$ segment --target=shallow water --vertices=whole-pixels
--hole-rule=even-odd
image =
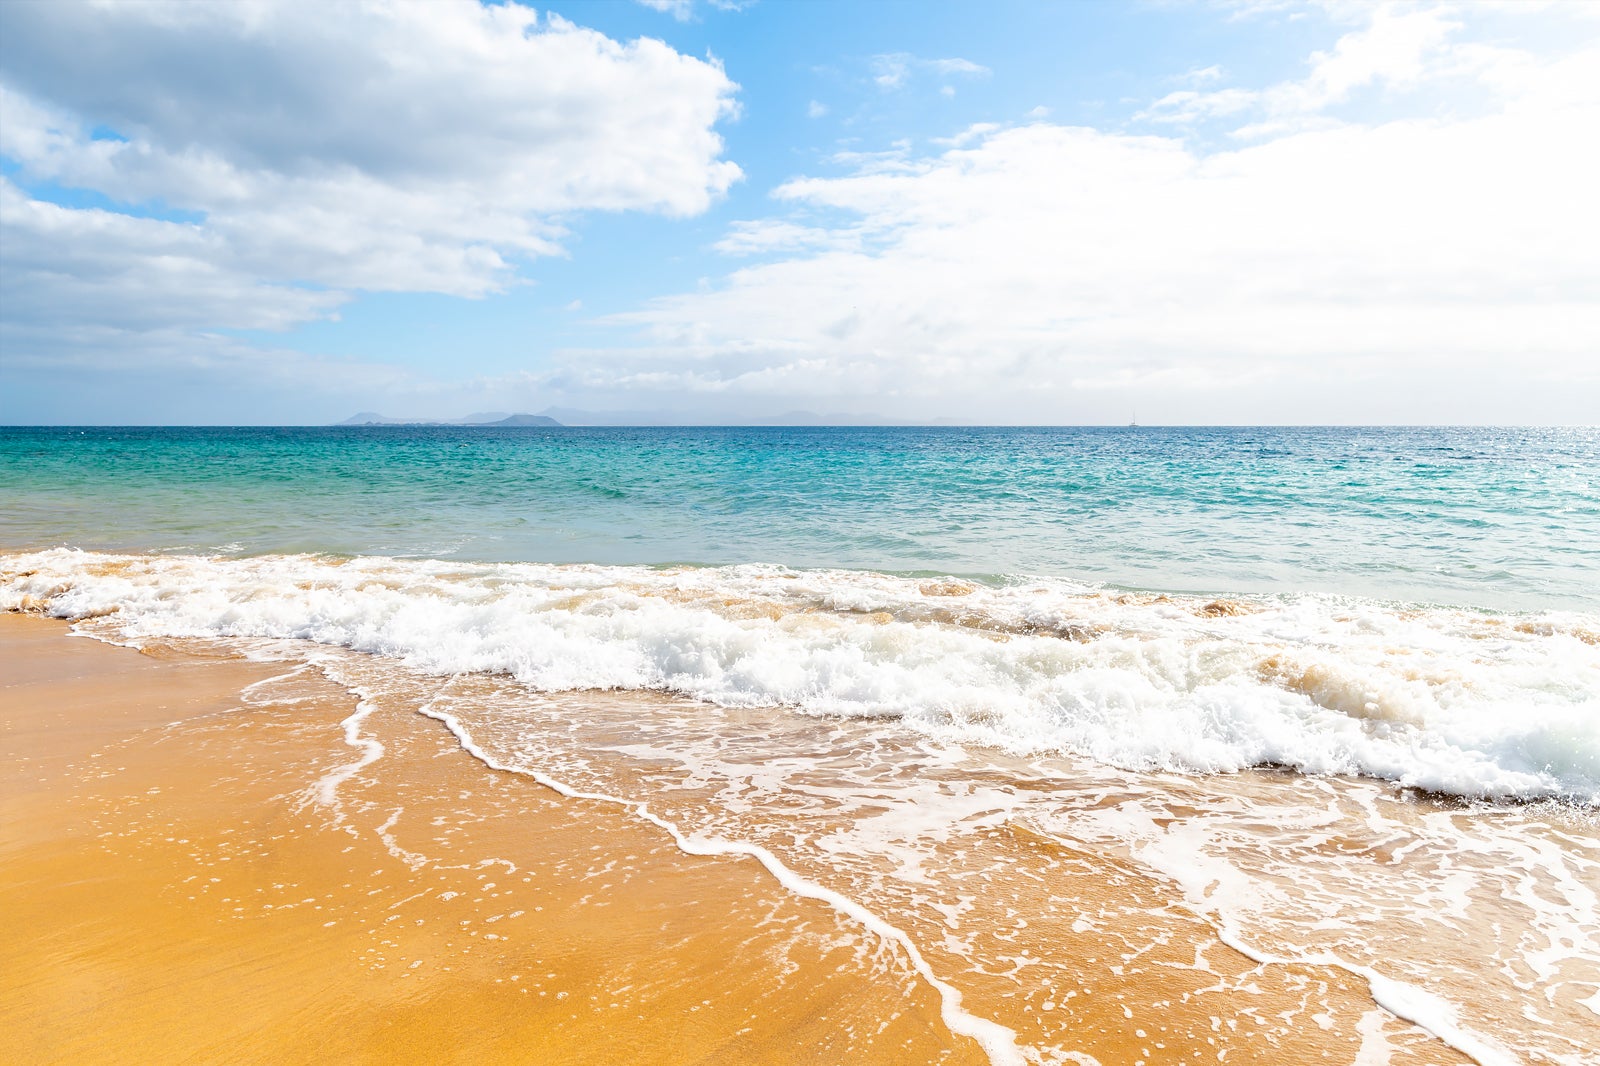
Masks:
[[[791,892],[835,906],[869,951],[887,952],[898,980],[921,980],[940,992],[951,1031],[983,1038],[992,1061],[1084,1062],[1148,1040],[1150,1060],[1232,1049],[1235,1061],[1312,1057],[1339,1046],[1368,1062],[1585,1062],[1600,1012],[1600,803],[1595,727],[1600,655],[1587,614],[1503,615],[1386,606],[1344,597],[1206,597],[1113,593],[1044,580],[994,585],[836,571],[504,565],[313,557],[109,556],[58,549],[0,559],[0,606],[75,618],[86,631],[119,642],[214,641],[253,656],[304,661],[363,696],[378,692],[440,722],[487,768],[520,773],[570,796],[610,803],[667,835],[688,854],[754,856]],[[382,753],[359,714],[344,725],[354,759],[318,790],[324,804]]]
[[[1466,798],[1567,800],[1584,806],[1600,805],[1600,617],[1574,611],[1498,615],[1456,609],[1403,607],[1346,597],[1313,595],[1212,598],[1111,592],[1050,578],[979,583],[778,567],[675,568],[488,564],[371,558],[118,556],[55,549],[0,557],[0,606],[79,618],[110,616],[125,637],[287,637],[383,655],[436,675],[507,674],[535,691],[612,690],[667,692],[713,707],[778,707],[808,717],[890,719],[905,734],[1021,755],[1069,754],[1130,771],[1215,772],[1274,764],[1312,773],[1360,774]]]
[[[1164,591],[1343,593],[1377,598],[1510,609],[1600,609],[1600,431],[1590,429],[1435,428],[473,429],[442,427],[33,429],[0,427],[0,546],[242,553],[308,552],[500,561],[619,563],[756,563],[987,576],[1022,573]]]

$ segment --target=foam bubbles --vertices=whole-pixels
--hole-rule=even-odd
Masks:
[[[1275,763],[1310,773],[1365,774],[1413,787],[1474,797],[1549,798],[1600,805],[1600,642],[1600,619],[1568,614],[1502,616],[1320,596],[1211,600],[1120,593],[1054,579],[988,586],[851,571],[799,571],[761,566],[694,569],[470,564],[366,558],[123,556],[57,550],[0,557],[0,606],[86,620],[124,637],[291,637],[396,658],[423,672],[507,674],[538,690],[620,689],[670,692],[723,707],[783,706],[805,714],[892,718],[928,737],[1022,754],[1070,752],[1126,769],[1212,772]]]

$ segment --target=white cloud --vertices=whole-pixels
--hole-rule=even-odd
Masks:
[[[823,117],[829,113],[829,108],[824,104],[814,99],[809,102],[807,109],[807,117],[814,119]]]
[[[872,63],[875,83],[881,88],[888,90],[898,89],[904,85],[910,73],[910,61],[912,57],[902,53],[878,55],[874,57]]]
[[[957,57],[928,59],[901,52],[880,54],[872,57],[871,66],[874,82],[884,91],[894,91],[905,87],[915,72],[924,71],[943,77],[952,75],[973,76],[988,76],[991,72],[988,68],[966,59]]]
[[[718,251],[734,256],[757,255],[823,249],[853,249],[861,247],[863,234],[860,230],[806,226],[786,221],[769,219],[735,222],[727,235],[714,245]]]
[[[973,142],[981,139],[1003,128],[1000,124],[981,122],[971,125],[953,136],[946,138],[933,138],[931,143],[943,147],[963,147]],[[1036,107],[1035,111],[1041,110]]]
[[[0,258],[0,275],[7,297],[6,323],[95,324],[113,329],[132,330],[225,325],[241,328],[276,329],[329,314],[344,298],[336,291],[270,284],[227,263],[221,238],[200,225],[136,217],[99,209],[72,209],[34,200],[0,177],[0,217],[3,221],[4,253]]]
[[[1258,105],[1261,94],[1255,91],[1235,88],[1214,91],[1179,90],[1170,93],[1156,101],[1147,109],[1138,113],[1135,119],[1176,124],[1191,124],[1205,119],[1239,114]]]
[[[687,22],[694,16],[695,0],[635,0],[641,4],[656,11],[670,15],[679,22]],[[730,13],[742,12],[755,5],[756,0],[707,0],[708,6],[715,10]]]
[[[656,11],[668,14],[678,21],[687,21],[691,16],[693,8],[693,0],[635,0],[640,4]]]
[[[516,5],[483,6],[467,0],[318,7],[238,0],[228,3],[8,4],[0,53],[0,153],[20,167],[3,191],[4,263],[8,294],[9,351],[52,323],[113,329],[280,328],[329,313],[351,290],[424,291],[476,297],[514,285],[521,260],[562,253],[563,220],[574,212],[635,210],[687,216],[703,211],[740,176],[714,127],[733,112],[735,87],[720,67],[646,38],[626,44]],[[105,207],[55,206],[19,191],[38,181],[103,195]]]
[[[892,142],[888,148],[878,151],[839,150],[828,157],[829,162],[839,166],[854,167],[863,172],[902,171],[908,168],[912,145],[910,138],[901,138]]]
[[[1326,128],[1336,123],[1329,112],[1364,90],[1376,89],[1393,96],[1421,86],[1491,80],[1499,69],[1525,61],[1527,56],[1507,48],[1458,39],[1465,22],[1453,5],[1385,4],[1352,8],[1347,14],[1363,18],[1360,25],[1339,37],[1329,50],[1315,52],[1307,59],[1305,76],[1257,89],[1230,87],[1213,89],[1185,88],[1168,94],[1134,116],[1138,120],[1187,126],[1218,118],[1250,117],[1252,121],[1231,131],[1239,138],[1257,138],[1300,129]],[[1213,66],[1192,71],[1182,80],[1191,86],[1213,85],[1224,77],[1220,67]]]
[[[739,223],[724,243],[729,250],[785,251],[788,257],[740,269],[709,290],[669,297],[612,321],[640,330],[639,347],[585,353],[566,379],[590,390],[630,388],[721,397],[728,403],[866,403],[889,414],[1085,421],[1105,416],[1105,396],[1174,405],[1190,421],[1403,417],[1541,419],[1540,410],[1600,410],[1600,307],[1595,287],[1600,268],[1600,156],[1587,132],[1600,127],[1600,48],[1592,43],[1558,58],[1500,51],[1473,76],[1497,95],[1468,114],[1445,112],[1284,132],[1264,142],[1207,154],[1175,137],[1122,134],[1038,122],[1013,129],[971,128],[939,156],[866,158],[846,177],[794,179],[774,194],[801,217],[842,219],[827,227],[777,217]],[[1410,45],[1393,49],[1334,48],[1316,59],[1308,91],[1330,101],[1377,79],[1454,77]],[[1115,399],[1111,418],[1126,418],[1125,399]]]
[[[947,58],[923,61],[928,68],[941,75],[958,74],[973,76],[988,76],[991,72],[989,68],[962,58]]]

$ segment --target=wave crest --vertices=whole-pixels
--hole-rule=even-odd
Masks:
[[[1600,646],[1584,638],[1600,629],[1600,619],[1568,614],[1503,616],[1321,596],[1207,598],[1114,592],[1060,580],[1016,580],[994,585],[863,572],[748,566],[701,568],[469,564],[380,558],[121,556],[58,550],[0,557],[0,608],[97,621],[125,639],[164,637],[295,638],[387,656],[428,673],[505,673],[538,690],[658,690],[721,706],[785,706],[807,714],[892,718],[929,737],[1020,753],[1068,752],[1134,770],[1213,772],[1274,763],[1307,772],[1365,774],[1432,791],[1487,798],[1551,798],[1600,806]]]

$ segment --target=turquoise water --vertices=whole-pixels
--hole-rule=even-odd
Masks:
[[[1309,591],[1503,609],[1600,607],[1600,431],[1589,429],[1401,428],[1100,429],[1092,428],[671,428],[497,429],[357,427],[349,428],[0,428],[0,546],[253,554],[301,552],[499,561],[716,564],[753,562],[979,576],[1041,574],[1133,588],[1209,593]]]

